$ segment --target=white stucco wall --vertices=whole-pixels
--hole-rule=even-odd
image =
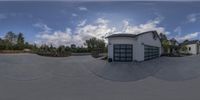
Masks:
[[[198,54],[200,54],[200,44],[198,44],[198,51],[199,49]]]
[[[140,35],[135,38],[127,37],[112,37],[108,39],[108,58],[112,58],[113,60],[113,44],[132,44],[133,46],[133,60],[139,61],[143,61],[144,59],[144,45],[148,45],[153,46],[160,47],[160,56],[161,54],[161,44],[159,38],[155,39],[157,40],[153,39],[153,34],[151,33],[147,33],[145,34]]]
[[[186,45],[186,46],[188,49],[188,53],[195,54],[197,54],[197,44],[188,44],[190,45]],[[190,47],[191,49],[190,51],[189,49]]]
[[[138,55],[136,59],[139,61],[143,61],[144,59],[144,45],[147,45],[159,47],[160,48],[159,52],[160,50],[160,56],[161,54],[161,43],[159,38],[157,37],[156,41],[154,38],[153,40],[153,34],[152,33],[148,33],[146,34],[145,34],[138,36],[138,43],[137,41],[138,45],[139,47],[140,45],[140,48],[137,52]]]

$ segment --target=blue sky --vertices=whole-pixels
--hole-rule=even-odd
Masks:
[[[39,44],[44,43],[58,45],[69,45],[73,43],[79,45],[83,44],[84,40],[88,39],[92,37],[102,38],[109,34],[119,32],[124,32],[136,34],[145,31],[152,30],[156,30],[164,33],[170,38],[175,38],[180,41],[182,41],[185,39],[199,39],[200,33],[200,2],[158,2],[144,1],[138,2],[134,1],[124,2],[74,2],[58,2],[38,1],[20,2],[12,1],[10,2],[0,2],[0,36],[2,37],[6,32],[10,31],[17,32],[15,33],[21,32],[25,34],[26,41]]]

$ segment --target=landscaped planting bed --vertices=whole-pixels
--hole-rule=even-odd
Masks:
[[[43,56],[56,57],[64,57],[71,56],[71,53],[70,52],[60,53],[54,52],[56,53],[50,52],[39,52],[36,54]]]

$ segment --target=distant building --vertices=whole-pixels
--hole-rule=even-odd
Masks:
[[[200,54],[200,41],[198,40],[193,40],[191,41],[186,41],[180,44],[180,46],[183,46],[181,47],[186,46],[187,48],[186,53],[195,54]],[[184,53],[185,51],[180,50],[180,52]]]

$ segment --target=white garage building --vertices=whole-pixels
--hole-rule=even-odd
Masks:
[[[132,34],[123,33],[113,34],[107,37],[108,39],[108,57],[110,61],[120,62],[133,61],[142,61],[151,59],[159,57],[161,54],[161,44],[159,36],[157,32],[155,31],[147,31],[149,32],[140,33],[136,35]]]

